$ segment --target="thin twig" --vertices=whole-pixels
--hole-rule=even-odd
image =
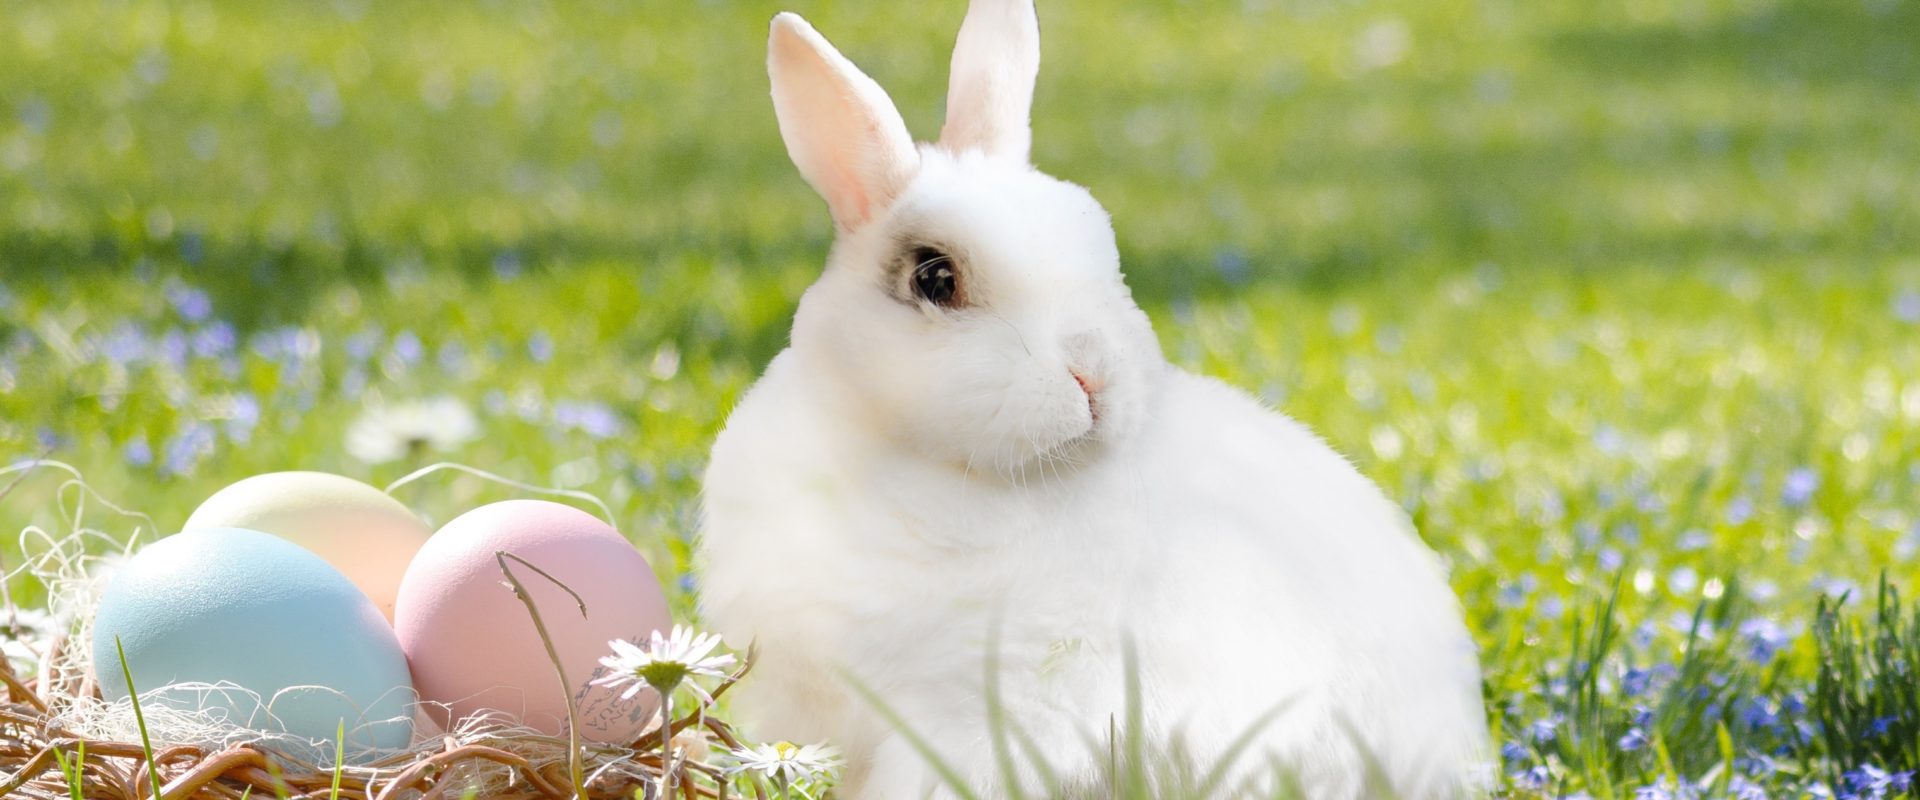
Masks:
[[[47,710],[47,705],[34,692],[22,683],[12,668],[9,659],[0,656],[0,684],[4,684],[9,696],[16,702],[25,703],[44,715]]]
[[[564,697],[568,719],[568,757],[569,775],[577,800],[587,800],[583,759],[574,686],[567,678],[563,664],[532,598],[507,565],[507,559],[512,559],[543,577],[572,596],[583,619],[587,617],[587,607],[582,598],[563,582],[516,555],[503,551],[496,551],[496,560],[516,596],[525,605],[553,666]]]

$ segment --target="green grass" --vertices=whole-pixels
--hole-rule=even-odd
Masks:
[[[1042,2],[1045,54],[1035,116],[1036,163],[1091,188],[1113,211],[1128,274],[1174,362],[1246,387],[1317,428],[1405,505],[1444,557],[1482,645],[1498,738],[1525,751],[1502,766],[1513,791],[1623,797],[1664,780],[1727,780],[1737,760],[1767,754],[1776,797],[1898,753],[1744,729],[1685,693],[1722,679],[1713,696],[1801,703],[1803,720],[1860,720],[1864,678],[1830,656],[1876,650],[1871,590],[1882,573],[1911,591],[1920,571],[1920,13],[1912,0],[1637,0],[1616,4],[1495,0],[1084,2]],[[962,3],[744,2],[94,3],[0,0],[0,459],[47,453],[80,467],[99,490],[172,526],[224,483],[261,471],[314,467],[384,483],[437,456],[605,496],[687,609],[697,475],[726,412],[781,343],[796,298],[818,270],[830,232],[824,209],[786,162],[765,92],[764,23],[780,8],[799,9],[890,89],[917,133],[937,130],[948,50]],[[362,400],[459,396],[479,412],[485,436],[450,453],[363,465],[342,444]],[[438,521],[505,492],[465,479],[435,478],[400,493]],[[29,481],[5,504],[4,529],[52,523],[53,480]],[[1754,618],[1783,626],[1788,644],[1765,662],[1748,657]],[[1664,670],[1644,694],[1622,691],[1630,669]],[[1856,588],[1839,618],[1821,613],[1844,586]],[[194,317],[190,288],[208,292],[209,320]],[[235,326],[233,356],[210,319]],[[1548,741],[1527,729],[1560,714]],[[1618,752],[1632,730],[1647,746]]]
[[[114,640],[116,650],[115,655],[127,687],[128,697],[141,739],[141,745],[145,760],[144,769],[151,784],[153,798],[162,798],[162,784],[160,774],[160,765],[155,756],[155,752],[140,703],[138,686],[133,679],[131,669],[125,657],[124,647],[117,635]]]
[[[55,749],[54,753],[58,766],[69,791],[70,800],[84,800],[85,742],[82,740],[77,742],[70,758],[64,749]]]

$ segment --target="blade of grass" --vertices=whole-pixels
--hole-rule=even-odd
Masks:
[[[71,800],[84,800],[83,791],[85,747],[85,740],[79,740],[72,762],[67,759],[64,751],[56,748],[53,753],[65,780]]]
[[[1391,800],[1399,797],[1382,763],[1371,747],[1366,742],[1358,727],[1344,715],[1337,714],[1332,718],[1348,740],[1361,763],[1365,789],[1363,796],[1383,800]]]
[[[1016,724],[1009,727],[1009,731],[1021,748],[1032,765],[1043,786],[1047,787],[1047,797],[1060,797],[1065,791],[1065,787],[1059,774],[1032,738]]]
[[[1130,635],[1123,645],[1125,693],[1125,725],[1126,775],[1129,797],[1151,800],[1153,796],[1148,787],[1148,778],[1146,770],[1144,732],[1145,723],[1144,697],[1137,649]]]
[[[1117,717],[1109,713],[1109,721],[1107,741],[1107,773],[1106,778],[1109,800],[1117,800],[1118,785],[1120,781],[1119,751],[1119,730]]]
[[[343,717],[338,724],[336,738],[335,758],[330,789],[329,800],[339,800],[342,779],[344,759],[344,744],[346,730]]]
[[[277,762],[273,759],[267,759],[267,770],[273,782],[274,792],[276,800],[290,800],[288,789],[289,785],[286,781],[283,773]]]
[[[961,800],[980,800],[978,795],[972,790],[954,767],[941,758],[931,744],[908,724],[903,717],[878,694],[852,674],[843,671],[842,676],[859,696],[869,704],[928,764],[945,785]]]
[[[1213,797],[1221,782],[1225,780],[1232,766],[1271,723],[1293,705],[1295,697],[1289,696],[1275,704],[1232,740],[1216,762],[1203,777],[1196,795],[1198,797]]]
[[[996,612],[990,624],[984,664],[983,689],[989,738],[995,760],[1001,774],[1002,790],[1010,800],[1027,800],[1008,739],[1008,721],[1005,708],[1001,701],[999,690],[1000,669],[999,650],[1001,631],[1001,616]]]
[[[141,738],[143,752],[146,758],[147,770],[152,790],[152,797],[157,800],[162,796],[159,767],[155,760],[149,732],[144,720],[144,715],[140,705],[138,692],[125,656],[124,648],[120,638],[116,633],[114,638],[116,649]]]

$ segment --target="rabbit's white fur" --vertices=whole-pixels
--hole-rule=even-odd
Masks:
[[[1456,796],[1487,750],[1476,653],[1440,567],[1396,506],[1310,431],[1234,389],[1165,364],[1150,326],[1123,283],[1108,216],[1084,189],[1040,174],[1027,165],[1027,114],[1039,44],[1030,0],[974,0],[956,52],[946,131],[940,144],[915,147],[887,96],[795,15],[776,17],[769,49],[776,108],[791,155],[831,208],[840,232],[823,275],[801,298],[790,342],[731,416],[713,450],[704,490],[702,606],[708,620],[737,644],[757,640],[761,658],[738,701],[755,737],[835,741],[850,755],[846,792],[854,798],[913,798],[940,791],[925,760],[850,684],[871,688],[977,790],[994,797],[1006,786],[992,743],[1026,738],[1055,771],[1084,782],[1100,771],[1110,724],[1127,719],[1127,648],[1136,656],[1145,727],[1154,748],[1179,748],[1206,769],[1242,731],[1267,721],[1238,775],[1253,777],[1276,763],[1296,773],[1313,798]],[[913,294],[919,247],[950,255],[964,299],[949,309]],[[997,698],[1019,733],[996,736],[989,726],[987,666],[996,665]],[[1026,748],[1013,744],[1018,779],[1038,790]]]

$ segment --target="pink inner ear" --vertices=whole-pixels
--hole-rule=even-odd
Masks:
[[[812,80],[797,88],[795,131],[789,153],[809,181],[828,203],[831,213],[841,228],[852,229],[868,220],[870,203],[865,186],[867,178],[859,164],[863,142],[876,137],[877,127],[869,120],[862,123],[856,101],[828,81]]]
[[[775,110],[791,157],[806,179],[826,201],[840,229],[851,230],[871,220],[872,214],[906,183],[917,160],[917,153],[897,111],[880,87],[851,64],[799,18],[777,17],[769,48]]]
[[[829,200],[836,221],[842,229],[851,230],[870,221],[872,214],[872,200],[866,187],[872,176],[866,175],[860,166],[858,153],[848,153],[844,151],[862,149],[850,144],[843,146],[843,152],[839,153],[834,166],[837,176],[838,192],[842,197],[839,203]],[[859,137],[850,138],[848,142],[871,141],[881,135],[878,126],[868,119]]]

